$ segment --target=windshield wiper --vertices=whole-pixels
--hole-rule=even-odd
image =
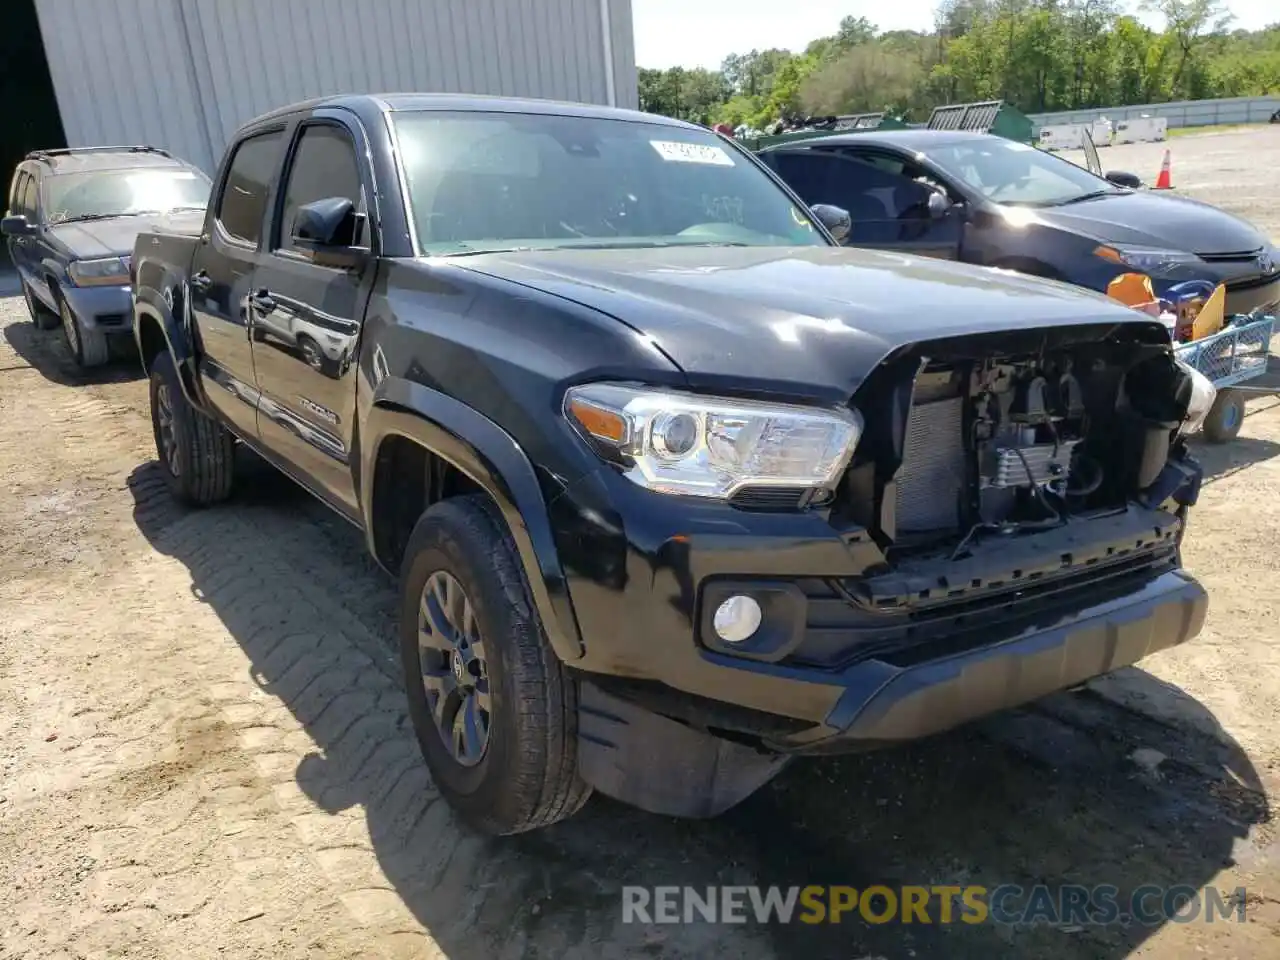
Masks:
[[[1086,193],[1075,197],[1066,199],[1053,204],[1055,206],[1067,205],[1121,193],[1122,191],[1114,189],[1104,189]]]
[[[54,225],[73,222],[79,222],[94,221],[119,218],[120,217],[131,216],[134,214],[118,213],[100,214],[87,214],[65,217],[54,222]]]

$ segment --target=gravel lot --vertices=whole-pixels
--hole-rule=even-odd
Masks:
[[[692,823],[651,817],[597,798],[576,819],[543,834],[491,843],[462,832],[432,788],[408,728],[390,646],[393,588],[366,560],[359,536],[272,472],[254,467],[235,504],[193,513],[172,506],[155,469],[145,386],[128,360],[89,381],[74,376],[58,335],[35,332],[18,297],[0,298],[0,715],[0,957],[447,957],[453,960],[734,956],[749,960],[888,958],[1275,958],[1280,952],[1280,853],[1269,804],[1280,795],[1280,602],[1280,402],[1256,399],[1237,443],[1200,451],[1210,474],[1186,549],[1189,566],[1209,585],[1213,606],[1202,638],[1078,691],[896,752],[795,765],[773,785],[719,821]],[[621,923],[622,884],[1036,884],[1247,886],[1249,922],[1071,929],[940,926],[635,926]],[[1174,141],[1174,185],[1248,216],[1280,238],[1280,174],[1264,159],[1280,157],[1280,128]],[[1104,149],[1103,163],[1154,178],[1163,145]]]

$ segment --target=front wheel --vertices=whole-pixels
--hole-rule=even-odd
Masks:
[[[45,306],[32,292],[28,283],[24,280],[21,285],[27,309],[35,328],[39,330],[51,330],[57,328],[60,323],[59,315]]]
[[[442,795],[470,826],[488,835],[508,835],[545,827],[574,814],[586,801],[592,791],[577,773],[577,690],[550,648],[525,591],[511,539],[483,496],[464,496],[443,501],[426,510],[412,533],[403,564],[400,621],[401,652],[410,715],[427,765]]]
[[[101,366],[109,360],[109,347],[106,336],[101,330],[84,328],[65,298],[58,296],[60,319],[67,345],[77,366],[83,370]]]
[[[233,436],[223,426],[188,403],[171,356],[164,350],[153,361],[150,378],[150,395],[153,429],[160,467],[168,487],[176,499],[190,506],[205,506],[225,500],[231,494],[234,476],[235,445]]]

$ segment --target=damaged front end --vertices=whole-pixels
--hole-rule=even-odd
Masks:
[[[1151,324],[1070,327],[975,336],[913,344],[884,359],[853,400],[866,421],[862,439],[830,508],[834,525],[866,529],[885,562],[836,588],[865,611],[911,612],[995,603],[1003,607],[1066,590],[1087,592],[1091,584],[1134,582],[1177,567],[1187,509],[1196,502],[1202,474],[1185,441],[1213,403],[1213,388],[1203,376],[1175,360],[1166,334]]]

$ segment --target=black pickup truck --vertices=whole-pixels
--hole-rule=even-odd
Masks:
[[[918,738],[1085,681],[1197,635],[1207,610],[1205,590],[1180,567],[1180,544],[1202,477],[1184,439],[1210,408],[1213,386],[1173,358],[1167,330],[1146,316],[1074,287],[996,270],[837,246],[849,218],[836,208],[809,209],[752,155],[698,126],[628,111],[544,102],[428,95],[335,96],[258,117],[233,136],[199,231],[150,230],[133,253],[135,335],[149,375],[158,459],[176,496],[199,506],[231,495],[237,442],[254,449],[363,531],[372,554],[401,583],[400,640],[410,713],[440,791],[478,829],[501,835],[548,825],[577,811],[593,788],[656,813],[710,817],[750,795],[794,755],[863,750]]]

